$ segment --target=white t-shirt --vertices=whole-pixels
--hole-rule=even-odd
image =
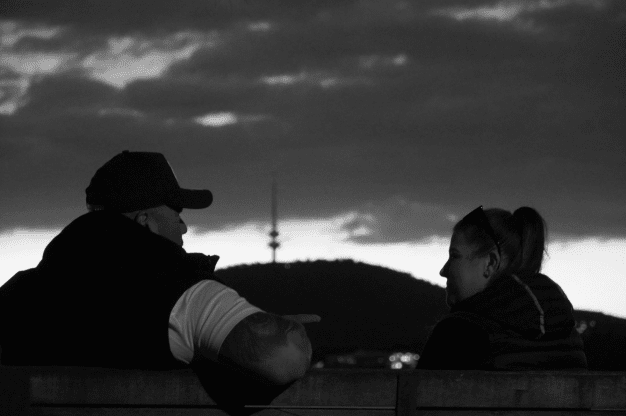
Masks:
[[[169,341],[171,351],[175,358],[185,363],[190,364],[195,352],[202,352],[203,356],[216,361],[223,342],[235,325],[248,316],[262,310],[250,304],[234,290],[216,281],[210,280],[203,280],[186,290],[177,301],[170,314],[169,323]]]

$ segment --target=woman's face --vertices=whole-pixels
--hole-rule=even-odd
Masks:
[[[487,286],[488,279],[485,277],[485,273],[488,261],[488,256],[477,257],[472,257],[474,247],[468,244],[464,235],[460,232],[455,232],[452,237],[449,249],[449,257],[440,272],[441,276],[447,279],[446,289],[447,301],[448,305],[451,306],[480,292]]]

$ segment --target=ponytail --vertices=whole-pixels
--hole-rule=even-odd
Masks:
[[[518,232],[521,239],[520,250],[521,248],[521,262],[518,269],[538,273],[542,266],[543,257],[545,250],[545,242],[547,234],[547,226],[545,221],[535,209],[528,207],[519,207],[513,214]]]
[[[504,274],[512,274],[524,272],[538,273],[541,269],[545,247],[547,228],[545,221],[535,209],[528,207],[520,207],[512,213],[503,209],[495,208],[488,209],[484,211],[488,221],[494,232],[499,243],[500,254],[506,258],[506,265],[502,272]],[[484,255],[495,247],[494,240],[484,229],[471,218],[466,216],[454,226],[453,232],[463,232],[468,242],[475,247],[473,255]]]

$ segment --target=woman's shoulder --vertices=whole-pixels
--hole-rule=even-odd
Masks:
[[[484,345],[489,345],[489,328],[483,317],[473,313],[472,312],[454,312],[449,314],[444,317],[435,325],[429,338],[429,342],[439,344],[454,344],[459,342]]]
[[[437,324],[441,329],[466,332],[468,331],[474,333],[481,331],[487,334],[499,328],[499,324],[491,319],[478,313],[462,310],[460,310],[451,312],[447,315]]]
[[[441,369],[462,369],[479,368],[489,352],[489,334],[480,324],[467,314],[451,313],[442,318],[435,326],[425,346],[420,359],[421,364],[417,364],[422,368]]]

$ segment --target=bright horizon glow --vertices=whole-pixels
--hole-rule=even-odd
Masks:
[[[347,233],[340,230],[344,217],[336,217],[327,219],[289,220],[280,221],[278,242],[282,243],[277,252],[277,261],[282,262],[347,259],[397,270],[440,286],[444,285],[445,280],[439,276],[439,271],[446,260],[449,241],[449,237],[434,237],[423,243],[358,244],[347,240]],[[557,240],[548,245],[549,256],[544,263],[543,272],[552,278],[563,288],[576,309],[597,311],[626,319],[626,286],[623,281],[626,269],[626,239],[588,239]],[[196,226],[189,226],[189,232],[184,236],[185,248],[188,252],[200,252],[219,255],[218,269],[225,268],[241,264],[266,263],[271,261],[271,252],[268,246],[270,224],[251,222],[216,231],[201,232]],[[23,228],[0,233],[0,286],[18,271],[36,266],[46,245],[60,230],[36,230]]]

